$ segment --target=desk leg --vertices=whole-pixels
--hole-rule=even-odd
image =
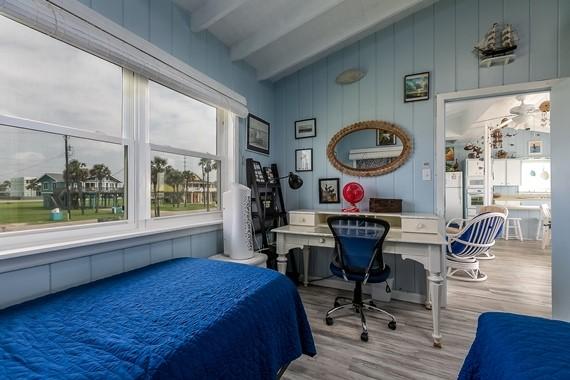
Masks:
[[[308,246],[304,246],[303,249],[303,283],[306,288],[309,284],[309,265],[310,247]]]
[[[426,291],[425,308],[428,310],[432,310],[432,306],[431,289],[429,277],[429,271],[426,271]]]
[[[277,252],[278,257],[277,258],[277,267],[279,272],[285,275],[286,274],[287,266],[287,253]]]
[[[440,289],[443,283],[443,279],[440,272],[429,272],[428,278],[430,285],[430,290],[432,302],[433,333],[432,333],[434,344],[433,342],[434,347],[441,348],[442,346],[442,337],[440,331]]]

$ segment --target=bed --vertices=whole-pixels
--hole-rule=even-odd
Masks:
[[[272,379],[289,363],[303,354],[314,356],[316,352],[310,328],[297,290],[288,278],[274,271],[247,266],[202,259],[187,258],[164,262],[31,301],[0,312],[0,379],[94,379]]]
[[[501,380],[505,379],[530,380],[547,379],[551,380],[560,379],[570,379],[570,323],[547,319],[513,314],[492,312],[482,314],[479,318],[476,336],[474,341],[458,377],[461,380]]]

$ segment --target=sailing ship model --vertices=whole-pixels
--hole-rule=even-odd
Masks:
[[[516,50],[518,37],[510,24],[506,24],[502,26],[495,22],[485,35],[485,37],[473,48],[480,58],[482,65],[484,61],[494,62],[498,60],[503,60],[505,65],[513,61],[515,56],[512,53]]]

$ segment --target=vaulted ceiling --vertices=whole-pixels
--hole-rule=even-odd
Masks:
[[[438,0],[174,0],[180,5],[191,12],[191,24],[194,32],[208,30],[230,48],[231,59],[235,61],[244,60],[253,66],[257,71],[259,79],[276,80],[318,59],[390,24],[420,9],[433,3]]]

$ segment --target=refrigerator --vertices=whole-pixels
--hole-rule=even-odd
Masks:
[[[445,216],[446,222],[455,218],[463,218],[463,172],[446,172],[445,183]]]

